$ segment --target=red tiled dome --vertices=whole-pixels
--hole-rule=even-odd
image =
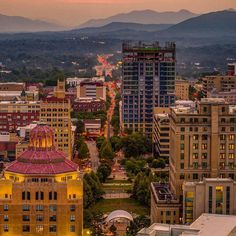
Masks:
[[[30,144],[28,150],[23,153],[19,156],[17,160],[10,164],[6,169],[6,171],[23,174],[36,175],[51,175],[77,171],[78,165],[69,160],[66,159],[66,155],[62,152],[57,150],[54,146],[54,142],[53,138],[54,136],[53,131],[50,127],[43,125],[39,125],[31,131],[30,136]]]

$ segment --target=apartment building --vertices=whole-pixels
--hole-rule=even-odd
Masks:
[[[153,112],[153,107],[168,107],[175,103],[175,89],[176,67],[176,51],[174,43],[168,43],[163,47],[160,46],[158,42],[152,44],[136,43],[124,43],[122,48],[123,56],[122,89],[122,120],[121,124],[123,129],[130,129],[133,131],[141,131],[150,137],[152,134]]]
[[[219,177],[236,179],[236,170],[235,166],[236,162],[236,106],[231,106],[223,99],[216,99],[204,98],[198,103],[196,108],[188,107],[174,107],[170,113],[170,186],[172,192],[182,199],[182,185],[184,181],[198,181],[204,178],[215,178]]]

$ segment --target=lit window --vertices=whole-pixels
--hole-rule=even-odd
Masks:
[[[193,159],[198,159],[198,153],[193,153]]]
[[[22,210],[25,211],[29,211],[30,209],[30,205],[22,205]]]
[[[4,225],[3,228],[4,232],[9,232],[9,226],[8,225]]]
[[[225,144],[220,144],[220,150],[225,150]]]
[[[70,232],[75,232],[75,227],[76,226],[72,225],[70,227]]]
[[[4,211],[8,211],[9,209],[9,205],[5,204],[3,208],[4,208]]]
[[[205,150],[207,150],[207,144],[203,143],[202,145],[202,149]]]
[[[229,136],[229,140],[231,141],[235,140],[235,136],[236,135],[232,134],[230,135]]]
[[[44,206],[42,205],[36,205],[36,211],[43,211],[44,210]]]
[[[8,215],[4,215],[4,219],[5,223],[7,221],[9,221],[9,216]]]
[[[220,153],[220,157],[221,159],[225,159],[225,153]]]
[[[71,215],[70,217],[70,221],[73,222],[75,221],[75,215]]]
[[[229,144],[229,150],[234,150],[235,149],[235,145],[233,144]]]
[[[37,225],[36,228],[36,233],[42,233],[44,229],[43,225]]]
[[[229,153],[229,157],[228,155],[229,159],[234,159],[235,158],[235,154],[233,153]]]

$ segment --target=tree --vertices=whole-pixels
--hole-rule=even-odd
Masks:
[[[78,152],[79,158],[84,159],[86,159],[90,157],[89,150],[86,143],[84,141],[80,146],[78,150]]]
[[[105,137],[103,136],[96,138],[96,146],[99,151],[101,147],[105,140]]]
[[[114,155],[115,155],[111,147],[111,145],[112,144],[108,143],[103,147],[102,145],[100,152],[100,158],[106,160],[110,160],[110,161],[114,159]]]
[[[166,164],[164,159],[160,158],[161,159],[154,159],[151,164],[151,167],[154,168],[159,168],[164,169],[166,165]]]
[[[122,147],[122,142],[120,137],[118,136],[114,136],[110,138],[110,142],[113,150],[115,152],[120,151],[120,150]]]
[[[117,227],[113,224],[112,224],[109,229],[111,233],[112,232],[115,236],[116,235]]]
[[[128,236],[132,236],[137,235],[138,231],[140,231],[142,228],[147,227],[150,225],[150,219],[143,215],[137,217],[129,224],[131,225],[127,228],[127,232],[126,232]]]
[[[97,174],[101,182],[105,182],[110,175],[112,170],[110,166],[111,165],[106,164],[108,163],[103,163],[98,167],[97,172]]]
[[[151,142],[148,138],[143,135],[139,133],[133,133],[133,134],[126,136],[122,138],[122,145],[124,153],[126,157],[137,157],[144,154],[151,152],[152,148]]]

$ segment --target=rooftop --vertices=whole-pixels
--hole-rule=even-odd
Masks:
[[[208,235],[217,236],[230,236],[235,235],[236,231],[236,215],[225,215],[207,214],[203,214],[189,226],[183,225],[171,225],[155,223],[148,228],[143,229],[138,232],[137,236],[159,236],[163,235],[163,232],[168,233],[168,235],[183,236],[210,236]]]
[[[167,184],[156,183],[152,183],[152,188],[157,198],[157,200],[162,201],[173,201],[177,200],[177,199],[171,192],[169,188],[169,185]]]

